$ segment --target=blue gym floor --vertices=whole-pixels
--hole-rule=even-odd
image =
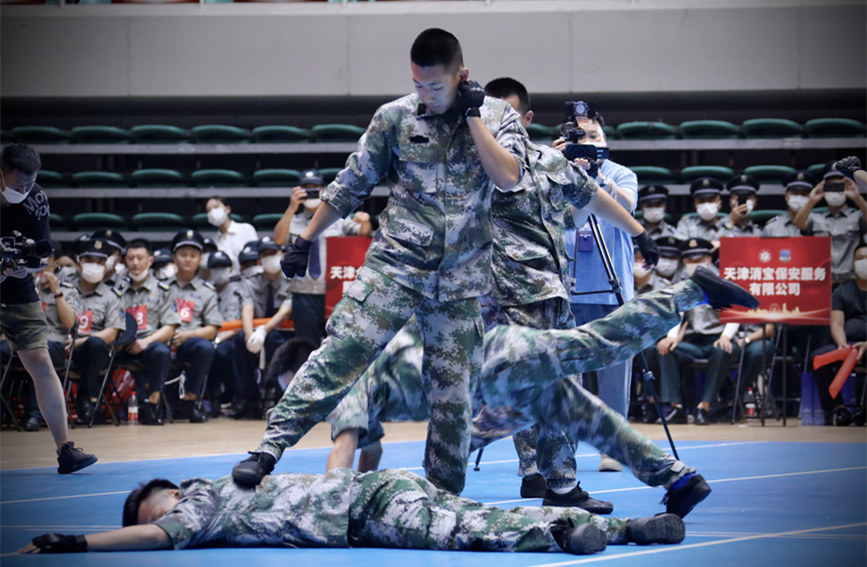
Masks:
[[[179,459],[97,464],[75,475],[59,476],[53,467],[0,472],[0,562],[5,567],[28,565],[75,567],[84,565],[233,567],[244,565],[351,566],[416,565],[457,567],[496,564],[500,567],[571,565],[600,562],[610,565],[695,565],[703,567],[742,565],[864,567],[867,563],[867,443],[682,442],[677,445],[682,460],[697,468],[711,484],[714,492],[686,518],[687,534],[683,544],[670,546],[611,546],[601,554],[581,557],[564,554],[505,554],[373,549],[211,549],[175,551],[18,556],[14,552],[35,536],[45,532],[86,533],[119,527],[122,503],[128,491],[140,481],[159,476],[175,480],[197,476],[212,477],[224,476],[243,455],[225,455]],[[597,497],[615,502],[614,516],[629,517],[648,516],[662,511],[662,489],[642,486],[630,473],[597,473],[598,456],[590,446],[580,445],[578,464],[582,487]],[[487,447],[479,471],[468,470],[465,496],[504,507],[541,502],[517,499],[520,482],[516,475],[516,458],[510,439]],[[422,442],[386,443],[382,467],[406,467],[421,473]],[[327,449],[287,451],[275,472],[322,472],[327,454]]]

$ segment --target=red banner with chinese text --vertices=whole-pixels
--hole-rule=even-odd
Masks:
[[[721,311],[720,321],[742,323],[783,322],[791,324],[814,325],[827,325],[830,321],[831,281],[831,237],[799,237],[777,238],[747,237],[721,238],[719,260],[721,276],[743,287],[759,299],[761,305],[754,310],[738,307]]]
[[[330,237],[326,239],[327,256],[326,261],[326,271],[325,313],[326,319],[330,316],[334,308],[343,296],[345,290],[355,279],[357,273],[364,262],[371,239],[366,237],[350,236],[348,237]]]

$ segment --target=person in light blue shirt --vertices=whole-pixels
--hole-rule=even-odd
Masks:
[[[570,270],[576,276],[571,297],[571,306],[577,324],[581,325],[605,316],[618,307],[619,303],[614,293],[585,293],[610,290],[611,286],[601,255],[593,237],[586,216],[573,215],[574,227],[566,230],[566,249],[571,261]],[[606,222],[599,222],[600,233],[610,254],[614,270],[621,283],[624,302],[634,297],[634,283],[633,268],[634,258],[632,238],[629,234]],[[608,159],[601,159],[595,181],[606,191],[627,211],[633,213],[637,202],[638,186],[636,174],[628,168]],[[599,398],[623,416],[627,415],[630,400],[629,387],[631,380],[631,361],[597,371]],[[604,118],[592,110],[587,116],[575,116],[576,124],[584,132],[578,143],[606,147],[607,143],[604,131]],[[622,465],[603,454],[599,470],[610,471],[622,471]],[[559,149],[564,149],[566,141],[558,138],[553,145]],[[589,171],[591,164],[585,160],[581,160]]]

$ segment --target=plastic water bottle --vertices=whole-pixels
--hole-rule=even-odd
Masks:
[[[128,425],[134,426],[138,425],[139,419],[139,414],[138,401],[135,392],[132,392],[128,399]]]
[[[756,399],[755,394],[752,387],[749,387],[745,393],[743,399],[747,417],[755,417],[756,413]]]

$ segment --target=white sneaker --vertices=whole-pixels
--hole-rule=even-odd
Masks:
[[[601,472],[621,472],[623,469],[623,465],[619,462],[611,457],[603,453],[600,453],[600,464],[598,470]]]

